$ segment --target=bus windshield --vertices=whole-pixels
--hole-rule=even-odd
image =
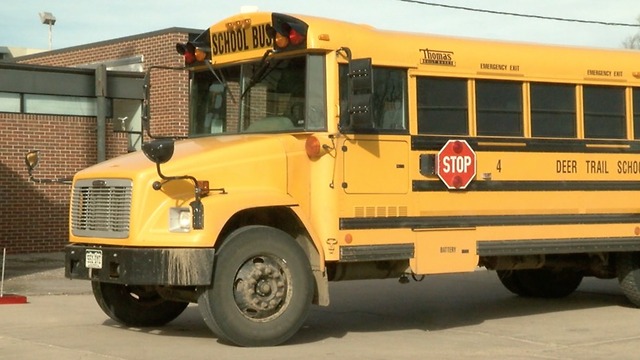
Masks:
[[[214,134],[291,132],[324,129],[326,125],[324,85],[324,61],[322,57],[310,55],[290,58],[272,58],[265,61],[259,61],[215,68],[215,73],[208,70],[193,73],[191,83],[190,106],[190,136],[200,136]],[[310,82],[314,88],[309,87]]]

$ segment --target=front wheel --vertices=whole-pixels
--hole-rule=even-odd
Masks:
[[[189,304],[186,302],[180,302],[163,299],[153,287],[147,286],[132,286],[119,284],[115,284],[93,281],[92,288],[94,296],[99,306],[109,317],[118,322],[128,326],[144,327],[151,326],[161,326],[177,318],[185,309]]]
[[[268,346],[277,345],[289,339],[301,327],[307,316],[313,296],[313,279],[309,262],[305,253],[292,237],[277,229],[264,226],[249,226],[236,231],[229,236],[217,254],[215,264],[213,285],[201,293],[198,302],[200,311],[207,325],[221,338],[241,346]]]

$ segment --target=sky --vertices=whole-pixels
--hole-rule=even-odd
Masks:
[[[43,49],[48,49],[48,26],[41,23],[39,12],[50,12],[57,18],[52,30],[52,49],[59,49],[174,27],[201,29],[239,12],[242,5],[257,6],[259,10],[326,17],[370,25],[382,29],[478,38],[565,45],[610,48],[621,48],[624,40],[640,32],[640,27],[609,26],[508,16],[452,9],[396,0],[186,0],[14,0],[11,4],[0,7],[0,46],[10,46]],[[425,2],[542,16],[631,24],[638,24],[640,13],[640,0],[425,0]]]

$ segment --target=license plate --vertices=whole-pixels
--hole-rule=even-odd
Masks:
[[[102,269],[102,251],[100,250],[86,250],[85,255],[85,267],[89,269]]]

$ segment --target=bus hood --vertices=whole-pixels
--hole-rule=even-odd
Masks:
[[[268,188],[272,191],[286,192],[287,184],[286,168],[287,164],[287,155],[285,149],[285,142],[295,140],[291,135],[235,135],[231,136],[218,136],[188,139],[175,142],[174,156],[166,163],[159,166],[164,176],[175,176],[190,175],[199,180],[208,180],[211,189],[222,188],[227,189],[250,188],[254,190]],[[136,186],[151,186],[154,181],[161,180],[156,170],[156,165],[145,156],[141,151],[118,157],[87,168],[76,174],[75,180],[93,178],[131,178]],[[299,150],[304,152],[304,142],[300,142]],[[186,180],[179,183],[188,183]]]

